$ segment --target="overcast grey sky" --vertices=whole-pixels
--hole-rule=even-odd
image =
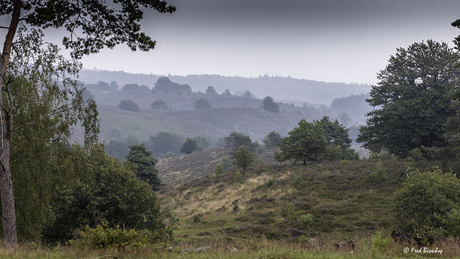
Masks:
[[[390,55],[394,54],[397,47],[406,47],[415,42],[430,39],[447,42],[451,47],[453,38],[459,34],[459,30],[450,26],[452,22],[460,17],[460,1],[456,0],[171,0],[167,2],[177,7],[177,12],[173,14],[160,14],[153,12],[146,12],[142,29],[158,41],[156,49],[150,52],[131,52],[127,47],[121,46],[82,59],[85,68],[94,68],[138,73],[171,75],[206,74],[216,74],[232,76],[255,77],[266,74],[330,82],[376,83],[376,73],[384,68]]]

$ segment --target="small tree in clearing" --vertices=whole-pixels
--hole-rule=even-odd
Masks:
[[[243,173],[244,174],[247,167],[248,167],[254,163],[256,159],[254,153],[252,153],[250,149],[244,145],[240,147],[233,153],[233,164],[238,167],[242,169]]]

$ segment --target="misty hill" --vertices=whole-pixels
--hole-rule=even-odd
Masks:
[[[291,77],[271,77],[266,75],[255,78],[231,77],[216,75],[197,75],[179,76],[167,75],[168,78],[177,83],[190,85],[194,92],[203,91],[209,86],[213,86],[219,94],[228,89],[233,93],[248,90],[260,99],[266,96],[271,96],[276,100],[296,100],[311,103],[325,104],[329,105],[334,99],[355,94],[363,94],[369,92],[371,85],[363,84],[329,83],[310,80],[290,78]],[[79,80],[89,83],[96,83],[99,81],[105,81],[107,82],[116,81],[120,87],[126,84],[135,83],[153,88],[154,83],[163,75],[132,74],[121,71],[89,70],[85,69],[80,72]]]

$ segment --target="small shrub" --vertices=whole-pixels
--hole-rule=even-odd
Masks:
[[[218,164],[217,164],[215,168],[215,176],[218,178],[222,177],[224,174],[224,166],[222,162]]]
[[[373,236],[372,237],[372,252],[373,254],[377,253],[381,253],[385,252],[386,249],[391,240],[390,238],[384,238],[381,232],[379,231]]]
[[[384,168],[382,160],[379,160],[376,168],[373,172],[369,174],[370,180],[373,182],[379,182],[385,180],[387,177],[387,173],[385,168]]]
[[[131,230],[120,229],[118,225],[116,228],[109,228],[107,222],[98,225],[94,228],[90,228],[89,226],[84,227],[85,230],[78,232],[79,238],[74,240],[69,240],[69,244],[73,246],[101,248],[126,248],[124,247],[142,248],[159,241],[158,236],[153,232],[149,230],[139,230],[129,229]]]
[[[294,178],[294,185],[299,185],[301,182],[301,176],[299,175],[295,175]]]
[[[347,163],[348,165],[349,160],[341,160],[340,163],[341,168],[342,167],[346,165]]]
[[[293,203],[292,202],[288,202],[287,205],[286,204],[288,214],[293,215],[295,214],[295,207]]]
[[[302,226],[306,228],[306,227],[310,227],[312,224],[314,220],[312,214],[308,213],[309,214],[303,215],[301,216],[299,220],[299,222]]]
[[[239,206],[238,203],[235,203],[233,207],[233,211],[235,212],[239,210]]]
[[[235,174],[234,181],[234,183],[239,184],[241,184],[245,182],[245,180],[244,180],[242,175],[238,170]]]
[[[200,216],[196,214],[196,216],[195,214],[192,218],[192,223],[197,223],[201,221],[201,217]]]
[[[266,186],[269,187],[274,185],[275,183],[276,182],[272,179],[271,179],[267,181]]]
[[[306,243],[307,241],[307,239],[305,235],[301,235],[297,240],[298,243]]]

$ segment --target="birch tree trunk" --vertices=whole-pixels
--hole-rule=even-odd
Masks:
[[[6,68],[8,64],[13,43],[13,40],[17,30],[20,18],[22,3],[20,0],[13,0],[13,12],[7,35],[6,35],[0,59],[0,86],[2,87],[2,91],[0,91],[0,191],[2,207],[2,221],[5,243],[6,248],[13,248],[17,246],[17,232],[14,197],[13,192],[13,186],[10,167],[10,152],[11,144],[12,122],[12,118],[9,114],[9,107],[7,107],[3,101],[3,88]]]

